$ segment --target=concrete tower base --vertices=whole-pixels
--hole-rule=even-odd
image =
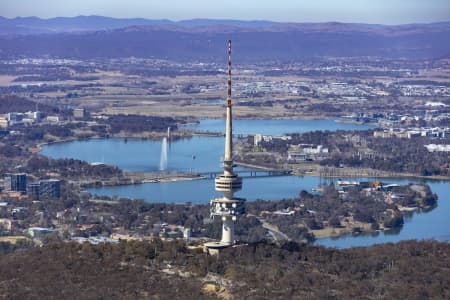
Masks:
[[[230,245],[234,244],[234,222],[231,217],[223,217],[222,232],[222,236],[221,243],[224,244]]]
[[[204,252],[205,252],[211,255],[218,255],[220,251],[226,248],[230,247],[230,244],[224,244],[221,242],[209,242],[204,244]]]

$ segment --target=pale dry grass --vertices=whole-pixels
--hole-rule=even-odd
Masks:
[[[5,237],[0,237],[0,242],[6,242],[10,243],[15,244],[20,240],[29,240],[29,238],[22,236],[3,236]]]
[[[349,221],[347,223],[343,220],[341,220],[342,227],[338,228],[336,228],[329,226],[319,230],[310,230],[314,235],[316,238],[335,237],[336,237],[343,234],[350,233],[354,230],[352,229],[358,228],[364,232],[365,231],[370,231],[371,229],[371,224],[369,223],[365,223],[354,220],[353,217],[348,217]]]
[[[8,86],[16,84],[16,83],[12,82],[18,77],[16,76],[4,75],[0,75],[0,86]]]

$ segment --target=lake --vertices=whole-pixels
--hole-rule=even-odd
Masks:
[[[284,119],[266,120],[262,119],[248,120],[241,120],[233,120],[233,134],[253,134],[276,135],[281,135],[289,133],[301,133],[319,130],[324,131],[328,130],[332,131],[341,130],[364,130],[376,127],[369,125],[337,122],[332,119],[308,120],[288,120]],[[185,128],[206,132],[224,132],[225,126],[225,119],[202,119],[199,124],[185,126]]]
[[[47,145],[43,145],[41,154],[54,158],[74,158],[90,162],[100,162],[117,166],[123,170],[139,172],[150,172],[159,171],[162,145],[162,141],[156,141],[136,139],[112,139],[94,139]],[[168,152],[167,171],[191,172],[199,172],[216,171],[221,169],[220,163],[222,159],[224,150],[224,137],[209,137],[195,136],[191,138],[174,140],[168,144]],[[276,135],[281,135],[287,133],[296,133],[314,130],[365,130],[374,126],[343,123],[336,122],[330,119],[323,120],[239,120],[233,121],[233,129],[235,134],[251,134],[258,133]],[[222,118],[201,120],[200,124],[186,126],[187,128],[200,131],[223,132],[225,127],[225,122]]]
[[[42,154],[55,158],[76,158],[91,162],[102,162],[115,165],[125,170],[149,172],[158,171],[160,166],[161,150],[163,146],[161,141],[130,139],[91,139],[43,146]],[[381,232],[376,235],[343,236],[336,239],[328,238],[316,240],[316,244],[341,248],[372,245],[378,243],[395,242],[407,239],[431,239],[450,241],[450,229],[448,217],[450,213],[450,182],[426,181],[434,192],[439,195],[438,207],[428,212],[415,213],[406,219],[403,228],[397,232]],[[214,191],[214,180],[194,180],[190,181],[151,183],[138,185],[94,188],[87,190],[93,194],[131,198],[141,198],[148,202],[199,203],[208,203],[210,199],[222,195]],[[224,147],[224,138],[197,136],[192,138],[173,141],[167,146],[167,172],[176,171],[186,171],[203,172],[220,170],[220,163]],[[320,177],[311,177],[282,176],[266,178],[244,178],[243,190],[236,195],[251,201],[258,199],[271,200],[296,197],[302,189],[309,191],[320,184]],[[339,123],[329,120],[238,120],[233,123],[234,132],[238,134],[259,133],[277,135],[315,130],[354,130],[372,128],[364,125]],[[190,128],[203,131],[222,132],[225,124],[223,120],[202,120],[200,124],[188,126]],[[420,180],[398,179],[382,180],[386,182],[405,184]]]

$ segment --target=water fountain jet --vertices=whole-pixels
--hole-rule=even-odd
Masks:
[[[168,146],[167,137],[164,137],[162,141],[160,159],[160,163],[159,170],[161,171],[165,171],[167,170],[168,160]]]

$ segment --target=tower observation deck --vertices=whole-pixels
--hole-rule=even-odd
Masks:
[[[237,176],[234,172],[232,135],[232,111],[231,88],[231,39],[228,42],[228,92],[226,102],[226,121],[225,142],[225,146],[223,166],[224,172],[219,176],[215,178],[215,189],[223,193],[223,197],[219,198],[215,198],[210,201],[210,212],[211,218],[217,217],[221,217],[222,223],[222,237],[220,242],[213,242],[205,244],[206,247],[219,249],[233,245],[235,243],[234,234],[234,222],[238,216],[246,212],[244,207],[245,199],[234,197],[234,193],[242,189],[242,178]]]

